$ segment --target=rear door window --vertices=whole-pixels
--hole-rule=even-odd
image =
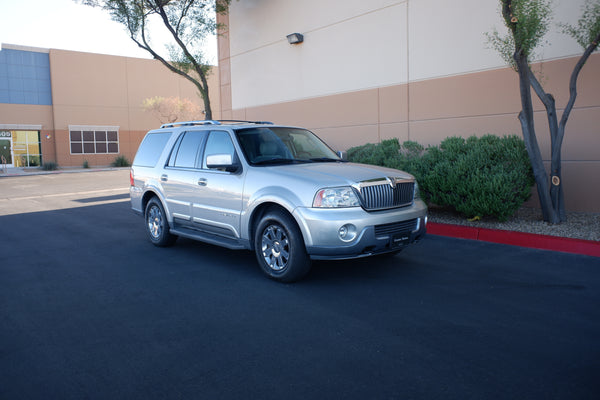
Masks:
[[[169,160],[168,166],[182,168],[200,168],[200,162],[201,158],[200,151],[207,135],[205,131],[188,131],[183,134],[176,143]]]

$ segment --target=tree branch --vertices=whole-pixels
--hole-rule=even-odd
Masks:
[[[581,70],[587,61],[590,56],[597,48],[600,41],[600,33],[592,40],[592,42],[588,46],[574,68],[574,69],[571,75],[569,87],[570,91],[570,97],[566,107],[563,113],[559,126],[559,131],[561,135],[564,135],[564,132],[566,124],[575,102],[577,95],[577,82],[579,74]]]
[[[540,100],[543,104],[546,110],[551,137],[552,145],[552,152],[554,153],[556,145],[555,141],[560,138],[558,130],[558,126],[555,100],[552,94],[546,93],[539,81],[529,67],[529,78],[531,86]],[[559,144],[558,148],[560,149],[561,139],[557,143]]]
[[[187,47],[182,41],[168,19],[168,17],[162,5],[159,5],[158,10],[159,14],[161,17],[165,26],[169,31],[177,44],[183,52],[187,60],[192,64],[193,68],[199,76],[202,82],[202,88],[198,87],[204,97],[208,95],[208,86],[205,75],[201,65],[199,64],[189,51]]]

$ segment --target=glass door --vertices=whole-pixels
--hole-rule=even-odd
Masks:
[[[40,135],[39,131],[13,131],[13,142],[12,146],[13,158],[13,163],[15,167],[37,167],[41,166],[41,150]]]
[[[7,131],[0,131],[0,168],[9,167],[13,167],[12,144],[12,138],[11,132]]]

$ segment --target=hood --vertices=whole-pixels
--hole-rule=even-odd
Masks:
[[[332,163],[323,162],[325,163],[297,164],[268,167],[265,168],[277,168],[277,175],[286,176],[294,179],[298,179],[315,182],[321,187],[330,186],[340,186],[351,185],[358,182],[380,178],[392,177],[397,178],[408,179],[415,178],[410,174],[403,171],[371,165],[351,163],[330,162]]]

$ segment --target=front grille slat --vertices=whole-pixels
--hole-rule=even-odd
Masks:
[[[375,232],[375,236],[379,238],[384,237],[388,237],[392,235],[401,234],[406,234],[416,230],[417,224],[417,219],[410,220],[386,224],[378,225],[374,227]]]
[[[381,180],[374,182],[361,182],[358,190],[363,208],[370,211],[402,207],[410,205],[413,201],[414,185],[414,180],[405,180],[397,181],[393,188],[389,180]]]

